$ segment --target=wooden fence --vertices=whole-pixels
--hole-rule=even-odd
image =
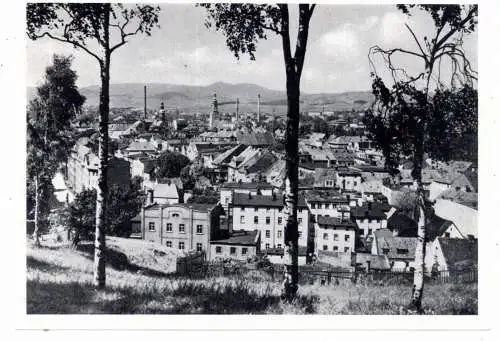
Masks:
[[[361,283],[381,285],[412,285],[414,273],[409,271],[403,272],[379,271],[371,271],[367,272],[350,269],[325,268],[310,266],[299,266],[299,284],[308,284],[319,283],[322,285],[334,285],[342,283]],[[284,278],[284,266],[279,264],[259,268],[254,264],[236,261],[215,261],[209,262],[203,261],[200,257],[195,258],[182,259],[177,265],[177,273],[178,273],[190,278],[199,278],[229,276],[242,276],[252,272],[252,276],[247,277],[258,280],[264,277],[273,282],[281,282]],[[477,268],[449,271],[440,271],[425,277],[426,283],[477,283],[478,277]]]

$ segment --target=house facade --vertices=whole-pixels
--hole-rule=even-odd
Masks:
[[[200,204],[168,204],[164,205],[155,203],[151,205],[144,207],[141,213],[141,221],[142,239],[186,251],[193,251],[206,252],[208,259],[210,259],[210,243],[211,237],[214,237],[220,228],[220,217],[223,212],[222,208],[218,205]]]
[[[318,216],[315,225],[315,250],[330,251],[349,254],[355,251],[355,247],[356,225],[351,221],[346,219],[344,220],[332,217]]]
[[[229,206],[232,213],[232,222],[233,230],[240,230],[251,231],[256,230],[260,231],[261,237],[261,249],[278,248],[284,247],[284,230],[285,226],[284,203],[282,195],[258,195],[234,193],[233,204]],[[307,246],[312,237],[312,226],[310,226],[310,216],[304,199],[300,198],[298,204],[297,216],[298,222],[299,238],[298,242],[299,246]]]

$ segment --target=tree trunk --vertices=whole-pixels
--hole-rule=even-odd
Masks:
[[[94,285],[100,288],[104,288],[106,279],[105,266],[105,252],[106,250],[105,241],[106,218],[108,189],[107,179],[108,159],[108,130],[109,108],[109,93],[110,71],[109,29],[109,11],[103,24],[104,30],[105,54],[104,62],[100,63],[101,79],[101,86],[99,112],[100,112],[99,133],[99,157],[98,182],[96,204],[96,219],[94,265]]]
[[[419,193],[418,204],[419,217],[418,221],[417,242],[415,253],[414,285],[411,300],[410,307],[416,309],[419,313],[421,310],[424,285],[425,267],[426,239],[427,232],[428,218],[426,203],[426,199],[423,190],[421,182],[418,189]]]
[[[33,246],[35,247],[39,247],[40,245],[39,232],[40,231],[39,226],[39,219],[40,203],[39,196],[40,198],[39,191],[40,189],[38,176],[34,176],[35,186],[35,197],[34,218],[34,229],[32,237],[33,239]]]
[[[289,300],[294,298],[298,289],[298,231],[297,214],[298,192],[298,166],[299,162],[298,147],[299,120],[300,110],[299,104],[300,96],[300,83],[299,79],[295,73],[287,71],[287,120],[285,146],[286,156],[286,167],[285,182],[284,205],[285,219],[286,223],[284,233],[284,277],[282,297]]]

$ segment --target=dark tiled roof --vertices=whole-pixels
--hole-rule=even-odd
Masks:
[[[146,206],[145,205],[145,209],[151,208],[164,207],[176,207],[191,208],[196,211],[204,212],[208,212],[212,210],[213,208],[217,206],[217,204],[208,204],[188,203],[168,204],[163,204],[153,203],[153,204]]]
[[[358,170],[350,168],[338,168],[336,171],[336,173],[340,176],[361,176],[361,174]]]
[[[272,166],[273,163],[277,161],[277,158],[273,153],[269,152],[260,157],[255,163],[246,169],[247,173],[252,173],[265,172],[268,168]]]
[[[418,227],[416,222],[403,212],[399,211],[393,214],[387,221],[387,228],[392,231],[397,230],[399,236],[412,237],[416,236]]]
[[[336,191],[308,191],[306,194],[306,198],[308,202],[317,202],[338,203],[343,203],[347,204],[350,202],[347,198]]]
[[[234,182],[232,183],[226,183],[222,185],[222,188],[227,189],[272,189],[273,187],[272,185],[266,182],[257,182],[243,183]]]
[[[233,206],[238,206],[261,207],[275,207],[279,208],[284,206],[284,200],[283,195],[268,196],[262,195],[252,195],[241,193],[235,193],[233,200]],[[298,201],[298,208],[308,208],[303,197],[299,196]]]
[[[478,262],[478,243],[477,239],[475,240],[452,238],[438,238],[445,259],[447,263],[449,269],[455,269],[468,267],[473,266],[477,266]]]
[[[275,141],[271,133],[266,131],[267,132],[257,132],[247,133],[237,132],[236,136],[238,143],[246,145],[254,146],[259,145],[273,145]]]
[[[260,232],[258,230],[250,231],[239,230],[235,230],[229,237],[224,238],[210,241],[211,244],[239,245],[257,246],[257,236]]]
[[[375,240],[377,248],[377,255],[386,255],[390,259],[402,259],[411,260],[415,258],[415,252],[417,241],[417,237],[394,237],[390,231],[386,229],[383,229],[375,231]],[[387,249],[388,251],[386,254],[383,249]]]
[[[351,228],[355,229],[357,226],[354,222],[347,220],[343,220],[339,218],[333,217],[328,217],[319,215],[317,218],[317,222],[320,227],[325,228]]]
[[[376,219],[381,220],[386,219],[386,216],[379,205],[372,205],[370,208],[369,206],[353,207],[351,210],[351,217],[355,219]]]
[[[429,225],[427,227],[427,240],[431,241],[435,240],[435,238],[441,237],[444,233],[453,223],[451,221],[438,217],[440,216],[434,215],[431,220]]]

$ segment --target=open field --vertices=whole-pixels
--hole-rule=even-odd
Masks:
[[[85,314],[89,313],[104,314],[331,314],[405,314],[410,292],[410,286],[385,286],[342,284],[334,286],[306,285],[300,287],[298,297],[295,302],[285,303],[280,300],[280,283],[272,282],[263,277],[247,276],[208,278],[199,280],[182,278],[174,274],[176,257],[180,255],[178,251],[143,241],[118,238],[106,238],[110,249],[106,268],[107,288],[99,291],[92,287],[93,255],[90,244],[83,244],[77,251],[62,245],[45,245],[37,250],[27,246],[27,314]],[[458,284],[432,285],[428,284],[425,289],[423,304],[426,314],[477,314],[477,284]]]

